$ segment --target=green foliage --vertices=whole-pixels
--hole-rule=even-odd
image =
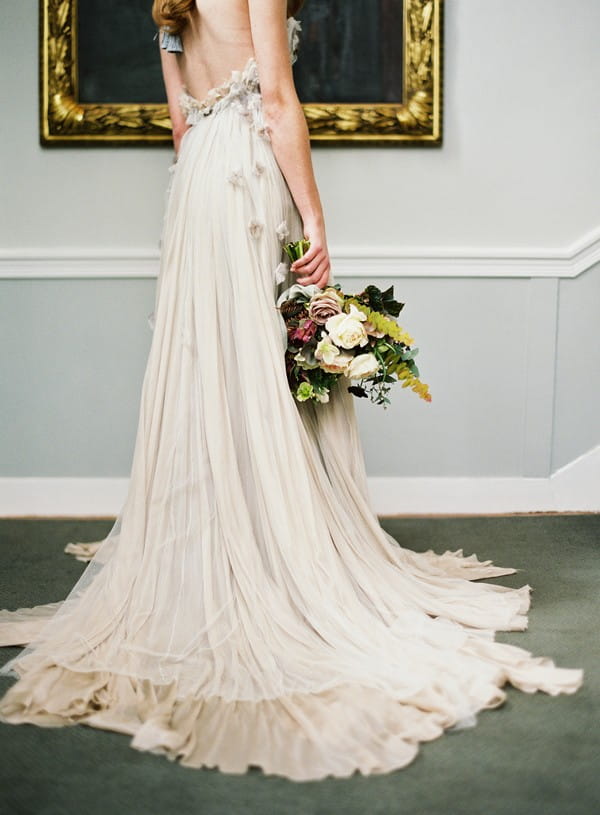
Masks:
[[[412,337],[393,319],[373,310],[364,304],[357,298],[357,297],[353,296],[347,298],[344,305],[345,310],[349,312],[349,305],[353,304],[367,316],[367,320],[373,325],[376,330],[382,332],[392,339],[406,346],[412,345],[413,341]]]
[[[357,299],[369,306],[370,309],[395,317],[397,317],[405,304],[395,300],[393,296],[393,285],[383,291],[374,285],[368,285],[361,294],[357,295]]]

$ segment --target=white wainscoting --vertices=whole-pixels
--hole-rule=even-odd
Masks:
[[[373,507],[379,515],[436,515],[587,511],[600,513],[600,446],[547,478],[411,478],[369,477],[369,489]],[[129,480],[121,478],[2,478],[0,482],[0,517],[94,517],[117,516],[126,499]]]
[[[600,227],[564,249],[481,249],[448,247],[433,254],[423,249],[383,249],[374,254],[348,248],[333,253],[336,279],[396,278],[406,284],[408,300],[417,306],[409,324],[420,321],[415,333],[423,342],[427,368],[437,386],[434,409],[425,416],[418,400],[407,400],[376,416],[359,402],[358,408],[374,507],[379,514],[432,514],[555,511],[600,511],[600,463],[598,421],[593,415],[577,413],[576,404],[597,404],[600,397],[594,299],[597,295],[599,266],[582,277],[600,258]],[[130,325],[129,312],[138,314],[136,291],[132,292],[120,318],[116,346],[128,346],[133,361],[115,378],[123,408],[114,412],[109,436],[104,424],[93,425],[95,400],[106,406],[107,387],[95,381],[112,373],[100,365],[107,353],[102,342],[103,314],[112,313],[107,292],[95,323],[84,335],[79,315],[89,304],[89,293],[69,305],[49,297],[62,278],[80,280],[80,285],[115,286],[137,286],[142,283],[127,278],[153,278],[158,270],[158,255],[143,252],[115,253],[66,251],[22,252],[0,251],[0,276],[13,293],[5,303],[6,349],[21,347],[24,330],[29,332],[26,358],[7,350],[6,391],[13,431],[0,445],[4,453],[0,493],[0,516],[116,516],[125,498],[128,478],[93,478],[94,472],[126,472],[144,349],[133,345],[140,327]],[[44,363],[43,353],[63,361],[60,379],[39,380],[53,391],[52,412],[41,428],[38,414],[28,412],[37,391],[26,384]],[[467,327],[469,342],[479,348],[468,360],[465,383],[456,383],[462,369],[447,372],[445,333],[454,325]],[[584,364],[572,381],[561,385],[557,346]],[[501,370],[506,336],[514,342],[514,369],[506,373]],[[52,309],[65,324],[59,339],[40,309]],[[583,303],[588,304],[583,332],[572,347],[573,326],[580,325]],[[85,359],[70,356],[70,346],[86,342]],[[92,391],[89,399],[81,389],[83,368]],[[563,307],[562,288],[575,286],[567,305]],[[410,426],[412,437],[405,441],[404,428]],[[49,477],[27,477],[38,470]],[[119,450],[119,457],[102,452]],[[557,393],[570,397],[557,402]]]

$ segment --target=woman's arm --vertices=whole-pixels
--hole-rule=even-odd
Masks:
[[[178,100],[184,84],[175,52],[170,52],[162,48],[159,43],[163,79],[167,95],[169,113],[172,124],[172,130],[174,147],[176,154],[179,152],[179,146],[183,135],[189,127],[179,106]]]
[[[264,118],[267,125],[274,154],[301,216],[305,235],[310,241],[310,249],[302,258],[292,264],[291,269],[302,276],[297,279],[302,285],[313,284],[323,287],[329,282],[330,262],[325,232],[323,212],[313,170],[308,129],[302,108],[295,89],[289,51],[286,22],[287,0],[249,0],[250,19],[255,56],[259,72]]]

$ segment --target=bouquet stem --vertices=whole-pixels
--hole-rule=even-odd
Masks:
[[[306,252],[310,246],[310,241],[303,239],[298,241],[285,244],[283,248],[292,263],[302,257]]]

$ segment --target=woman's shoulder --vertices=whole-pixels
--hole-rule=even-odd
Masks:
[[[167,26],[161,26],[159,30],[160,42],[161,48],[169,52],[183,53],[183,46],[181,36],[171,32]],[[292,58],[295,61],[299,40],[299,33],[301,30],[301,22],[292,16],[287,17],[288,40]]]

